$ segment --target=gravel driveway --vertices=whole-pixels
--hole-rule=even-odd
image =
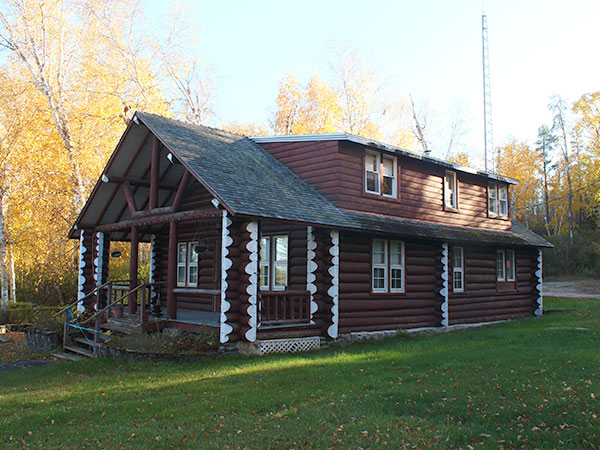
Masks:
[[[544,296],[553,297],[593,298],[600,298],[600,281],[570,281],[568,282],[544,282],[543,287],[543,292]]]

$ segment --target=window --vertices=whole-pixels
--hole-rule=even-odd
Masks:
[[[488,185],[488,211],[490,214],[503,216],[508,218],[508,187],[505,185],[500,185],[496,183],[492,183]]]
[[[198,283],[198,271],[199,249],[199,242],[180,242],[178,245],[177,268],[177,287],[197,287]]]
[[[504,216],[508,216],[508,191],[507,186],[499,186],[498,189],[498,199],[499,215]]]
[[[378,153],[370,152],[365,152],[365,190],[367,193],[381,195],[388,197],[396,198],[397,194],[397,165],[396,158],[382,155]]]
[[[444,202],[446,208],[456,209],[458,207],[457,194],[457,180],[455,172],[446,172],[444,179]]]
[[[498,250],[496,254],[496,263],[497,281],[515,281],[515,255],[513,250]]]
[[[377,239],[373,239],[372,244],[372,292],[404,292],[404,244],[402,241]]]
[[[268,237],[262,237],[260,241],[260,279],[261,289],[268,290],[285,290],[287,285],[288,271],[288,236],[270,236]]]
[[[453,247],[453,264],[452,268],[453,272],[453,292],[464,292],[464,264],[463,247]]]

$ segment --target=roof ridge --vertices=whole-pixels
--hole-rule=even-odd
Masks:
[[[181,124],[184,126],[194,128],[198,128],[215,132],[215,131],[220,133],[243,138],[248,138],[248,136],[234,132],[228,131],[220,128],[212,127],[207,125],[201,124],[196,124],[188,121],[182,120],[176,118],[150,112],[146,111],[136,110],[134,115],[139,114],[151,116],[158,118],[167,120]]]

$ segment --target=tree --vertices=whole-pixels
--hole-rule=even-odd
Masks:
[[[569,149],[567,140],[568,130],[567,131],[566,114],[567,108],[564,100],[559,96],[555,95],[551,99],[549,107],[554,116],[553,121],[553,128],[559,135],[559,145],[564,161],[568,187],[568,209],[569,239],[571,245],[573,242],[573,191],[571,175],[571,164],[569,158]]]
[[[544,222],[547,236],[550,236],[550,230],[549,221],[550,219],[548,181],[548,173],[551,160],[551,153],[556,141],[556,136],[554,136],[548,126],[543,125],[538,128],[538,139],[536,143],[536,148],[540,153],[542,161],[543,186],[544,208]]]

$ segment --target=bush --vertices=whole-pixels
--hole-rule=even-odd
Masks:
[[[53,314],[55,314],[59,309],[54,306],[35,306],[30,303],[24,303],[11,304],[2,315],[2,323],[20,324],[33,323],[39,320],[44,320],[51,319]]]
[[[566,234],[555,236],[551,236],[547,239],[554,245],[554,248],[544,250],[544,276],[565,276],[592,277],[596,278],[600,277],[600,233],[596,230],[577,230],[572,245],[570,244],[568,235]]]

